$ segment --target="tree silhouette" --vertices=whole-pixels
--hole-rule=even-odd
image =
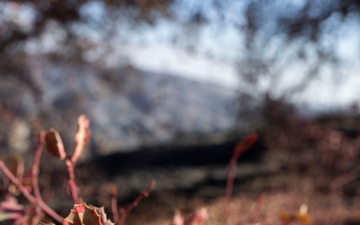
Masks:
[[[356,59],[348,57],[339,46],[344,46],[350,35],[355,40],[360,37],[359,26],[360,3],[355,0],[313,1],[307,0],[291,1],[279,0],[271,1],[261,0],[230,1],[212,0],[198,3],[182,0],[154,0],[136,1],[126,0],[118,1],[106,0],[92,1],[88,0],[76,1],[44,1],[40,0],[8,1],[0,2],[0,64],[3,72],[1,76],[6,77],[10,72],[30,87],[36,93],[40,92],[33,77],[28,75],[29,60],[32,54],[44,54],[51,58],[68,59],[71,63],[87,61],[100,64],[106,62],[106,56],[112,52],[114,43],[127,44],[133,36],[127,34],[128,30],[135,33],[144,27],[154,27],[162,21],[170,21],[180,27],[180,31],[174,33],[167,41],[172,44],[180,46],[192,52],[200,52],[201,42],[197,37],[202,29],[211,26],[217,27],[218,34],[222,35],[222,29],[230,28],[236,31],[237,43],[234,47],[239,53],[230,59],[232,64],[236,63],[243,86],[238,89],[243,103],[254,95],[261,99],[276,99],[287,101],[303,91],[315,80],[323,75],[332,77],[336,82],[346,74]],[[297,77],[294,81],[284,85],[279,85],[291,76]],[[120,24],[126,24],[129,29],[122,32]],[[213,57],[214,53],[205,51],[205,56]],[[245,87],[253,93],[243,93]],[[359,40],[354,47],[358,48]]]

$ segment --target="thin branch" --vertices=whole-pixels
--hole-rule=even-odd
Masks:
[[[40,159],[42,154],[43,148],[45,141],[45,132],[41,131],[38,137],[38,141],[36,149],[35,148],[34,158],[31,169],[31,182],[34,193],[35,198],[39,201],[43,201],[42,198],[39,186],[38,179],[39,169]],[[41,213],[42,213],[42,209],[37,205],[35,205],[34,213],[38,216],[34,216],[32,219],[34,222]]]
[[[36,199],[21,183],[11,172],[6,166],[2,160],[0,160],[0,168],[6,177],[8,177],[13,184],[18,188],[28,201],[35,205],[40,207],[44,212],[58,222],[62,224],[64,220],[63,217],[62,217],[58,214],[45,203],[40,199]]]
[[[230,208],[230,204],[233,186],[234,180],[234,173],[236,166],[237,161],[240,155],[242,154],[252,146],[256,141],[258,137],[256,134],[251,134],[246,137],[236,146],[233,154],[229,164],[229,168],[227,182],[225,194],[225,203],[224,214],[225,224],[228,225],[229,223]]]
[[[76,204],[80,204],[79,199],[77,191],[77,187],[75,181],[74,167],[74,163],[68,158],[67,159],[66,157],[65,162],[67,168],[68,176],[68,181],[67,181],[71,197],[72,197],[73,201]]]
[[[38,182],[38,178],[39,164],[42,152],[45,139],[45,132],[42,132],[39,134],[37,147],[34,154],[34,160],[32,165],[31,174],[32,185],[34,192],[35,198],[41,200],[42,198]]]
[[[354,168],[331,181],[330,186],[335,189],[345,185],[355,180],[360,177],[360,165]]]
[[[259,196],[253,211],[249,219],[249,221],[251,224],[255,223],[255,222],[258,217],[262,207],[263,207],[265,199],[265,195],[262,193],[263,194],[259,194],[261,195]]]
[[[116,186],[114,185],[112,185],[111,188],[111,207],[113,216],[113,220],[114,224],[117,224],[118,218],[119,220],[119,215],[117,202],[118,190]]]
[[[75,204],[79,204],[80,203],[78,195],[77,188],[75,181],[75,176],[74,169],[76,162],[83,152],[85,147],[89,141],[90,135],[90,122],[88,118],[84,115],[80,115],[78,119],[78,128],[77,132],[75,136],[75,147],[72,156],[68,157],[64,159],[67,168],[68,174],[68,183],[70,194]]]
[[[156,185],[155,181],[152,181],[148,186],[146,190],[139,194],[137,198],[129,205],[124,209],[121,209],[120,212],[121,214],[118,221],[117,221],[116,225],[122,225],[125,220],[126,216],[140,203],[140,201],[149,196],[149,193],[154,189]]]

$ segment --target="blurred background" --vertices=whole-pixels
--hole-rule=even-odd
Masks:
[[[360,3],[354,0],[312,1],[301,0],[291,1],[282,0],[270,1],[245,0],[241,1],[212,0],[206,1],[174,0],[118,1],[107,0],[57,1],[30,0],[22,1],[4,1],[0,1],[0,152],[14,151],[21,154],[32,148],[34,139],[41,129],[56,128],[63,137],[65,144],[71,146],[78,116],[83,113],[90,118],[93,133],[91,145],[87,157],[105,155],[114,151],[128,151],[148,146],[209,142],[219,142],[235,135],[261,130],[270,124],[279,123],[294,118],[310,119],[320,115],[356,115],[360,96],[359,58],[360,42]]]
[[[128,224],[143,224],[166,213],[165,224],[169,224],[175,209],[195,209],[215,197],[223,197],[227,174],[227,167],[234,145],[246,134],[256,132],[260,137],[248,162],[240,156],[234,189],[244,209],[237,211],[238,221],[245,221],[246,214],[257,200],[259,195],[266,196],[262,218],[274,218],[260,224],[278,224],[278,209],[297,210],[302,203],[308,204],[314,224],[360,224],[358,209],[360,205],[360,118],[359,114],[360,90],[360,0],[209,0],[205,1],[183,0],[1,0],[0,5],[0,152],[2,156],[10,152],[26,156],[25,161],[29,166],[39,132],[52,127],[58,129],[68,152],[73,148],[78,116],[84,114],[90,118],[92,135],[88,149],[78,166],[77,180],[82,196],[89,202],[109,208],[108,181],[120,186],[119,198],[130,203],[151,179],[157,181],[157,189],[150,194],[156,207],[144,204],[135,210],[134,221],[145,216],[145,220]],[[49,204],[65,215],[72,204],[64,191],[66,174],[62,164],[54,160],[42,160],[40,182],[44,190],[57,197],[47,197]],[[223,204],[222,200],[219,207],[210,208],[210,216],[221,214]]]

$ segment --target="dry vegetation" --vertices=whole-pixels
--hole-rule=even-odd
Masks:
[[[359,117],[331,117],[325,120],[309,121],[293,121],[279,126],[269,127],[264,133],[266,150],[261,160],[263,164],[269,164],[269,168],[276,167],[281,168],[280,172],[265,176],[257,176],[234,186],[235,193],[232,199],[230,216],[231,224],[304,224],[349,225],[360,224],[360,216],[359,212],[360,202],[360,171],[359,166],[360,142],[358,126]],[[175,203],[177,207],[181,207],[191,214],[191,210],[185,209],[192,208],[197,208],[205,206],[208,210],[209,218],[205,224],[224,224],[224,200],[222,196],[214,200],[187,199]],[[302,219],[297,217],[302,206],[307,208],[307,217]],[[166,219],[156,221],[149,224],[169,224],[170,214]],[[138,221],[134,220],[133,224],[143,224],[146,220]],[[162,207],[154,204],[160,211]],[[134,217],[138,214],[135,210]]]
[[[233,187],[232,180],[237,158],[255,142],[256,136],[250,135],[237,145],[229,165],[228,185],[224,184],[224,196],[210,199],[205,199],[195,195],[187,196],[176,190],[168,192],[155,192],[154,196],[140,203],[154,189],[154,184],[150,184],[148,188],[137,196],[127,207],[119,209],[117,196],[117,188],[107,183],[100,184],[102,194],[98,196],[88,196],[95,192],[89,190],[100,186],[95,184],[97,180],[76,186],[73,167],[85,146],[89,136],[85,119],[85,125],[80,122],[74,152],[70,157],[66,155],[55,131],[51,130],[44,134],[47,148],[54,155],[65,162],[68,173],[67,183],[70,190],[69,194],[75,204],[81,204],[84,199],[97,199],[97,202],[105,202],[107,214],[111,215],[115,224],[168,224],[178,225],[213,224],[302,224],[351,225],[360,223],[360,216],[358,212],[360,205],[359,159],[360,149],[360,139],[357,134],[356,126],[340,127],[336,125],[336,120],[331,119],[326,121],[309,122],[303,121],[289,122],[276,127],[269,126],[265,132],[261,135],[266,147],[261,159],[261,163],[273,167],[279,168],[278,172],[271,174],[254,176],[241,183],[235,182]],[[58,190],[49,190],[49,187],[37,187],[37,164],[41,154],[37,151],[41,148],[40,143],[34,156],[35,162],[32,168],[32,175],[26,175],[22,172],[23,168],[12,169],[15,162],[1,161],[1,168],[4,173],[2,189],[3,199],[0,206],[1,216],[9,216],[10,224],[36,224],[40,220],[49,221],[49,218],[59,224],[66,220],[61,216],[70,209],[54,207],[55,211],[47,208],[46,201],[54,203],[58,202],[60,207],[62,200],[58,199],[52,192],[62,191],[66,192],[64,185],[58,185]],[[78,174],[81,181],[82,176],[87,177],[82,169]],[[11,171],[12,177],[6,169],[5,164]],[[354,117],[351,124],[355,123],[358,119]],[[234,193],[230,199],[232,186]],[[42,185],[44,179],[40,179]],[[113,224],[105,222],[101,224]]]

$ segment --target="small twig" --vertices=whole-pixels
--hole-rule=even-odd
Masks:
[[[6,177],[8,177],[13,184],[18,188],[28,201],[35,205],[40,207],[44,212],[58,222],[62,224],[64,220],[64,219],[40,199],[36,199],[21,183],[11,172],[5,165],[3,161],[1,159],[0,162],[0,168]]]
[[[260,196],[259,196],[253,211],[249,219],[250,223],[255,223],[255,222],[258,217],[265,200],[265,196],[264,194],[260,194]]]
[[[38,181],[39,167],[41,155],[42,155],[43,147],[45,140],[45,132],[41,131],[38,137],[38,141],[36,149],[35,148],[34,158],[31,169],[31,180],[32,186],[34,193],[34,195],[38,202],[43,201],[42,198],[40,190]],[[34,213],[38,216],[42,213],[42,209],[37,205],[35,205]],[[33,220],[35,219],[34,217]]]
[[[349,183],[354,180],[355,180],[360,177],[360,172],[359,174],[360,166],[360,165],[359,165],[342,175],[336,178],[332,181],[331,182],[331,187],[336,189]]]
[[[38,143],[34,154],[34,159],[31,170],[31,175],[32,185],[34,192],[35,198],[41,200],[42,198],[38,182],[38,176],[39,164],[43,148],[43,146],[45,139],[45,132],[42,131],[39,135],[38,139]]]
[[[118,190],[116,186],[115,185],[111,185],[111,207],[113,216],[113,220],[114,224],[117,224],[118,218],[119,220],[119,215],[117,202]]]
[[[154,189],[156,185],[155,181],[152,181],[149,185],[146,190],[139,194],[137,198],[129,205],[124,209],[121,209],[120,212],[119,220],[117,221],[116,225],[122,225],[125,220],[126,217],[132,210],[134,208],[140,203],[140,201],[147,197],[148,197],[149,193]]]
[[[226,189],[225,194],[225,203],[224,214],[225,224],[228,225],[229,223],[230,208],[230,204],[233,186],[234,180],[234,173],[236,166],[237,161],[240,155],[242,154],[252,146],[256,141],[258,137],[256,134],[251,134],[246,137],[236,146],[233,154],[229,164],[229,169],[228,173]]]
[[[72,197],[73,201],[76,205],[80,203],[77,190],[77,186],[75,180],[75,175],[74,171],[75,165],[78,159],[82,154],[87,143],[88,143],[90,136],[90,123],[88,119],[85,115],[81,115],[78,119],[78,130],[75,136],[75,143],[76,141],[75,147],[73,153],[70,157],[66,157],[64,160],[67,168],[68,176],[68,185],[71,197]]]
[[[71,197],[72,197],[73,201],[76,204],[80,204],[79,199],[77,191],[77,186],[75,182],[74,165],[74,163],[68,158],[67,158],[64,160],[67,168],[68,176],[68,181],[67,181]]]

